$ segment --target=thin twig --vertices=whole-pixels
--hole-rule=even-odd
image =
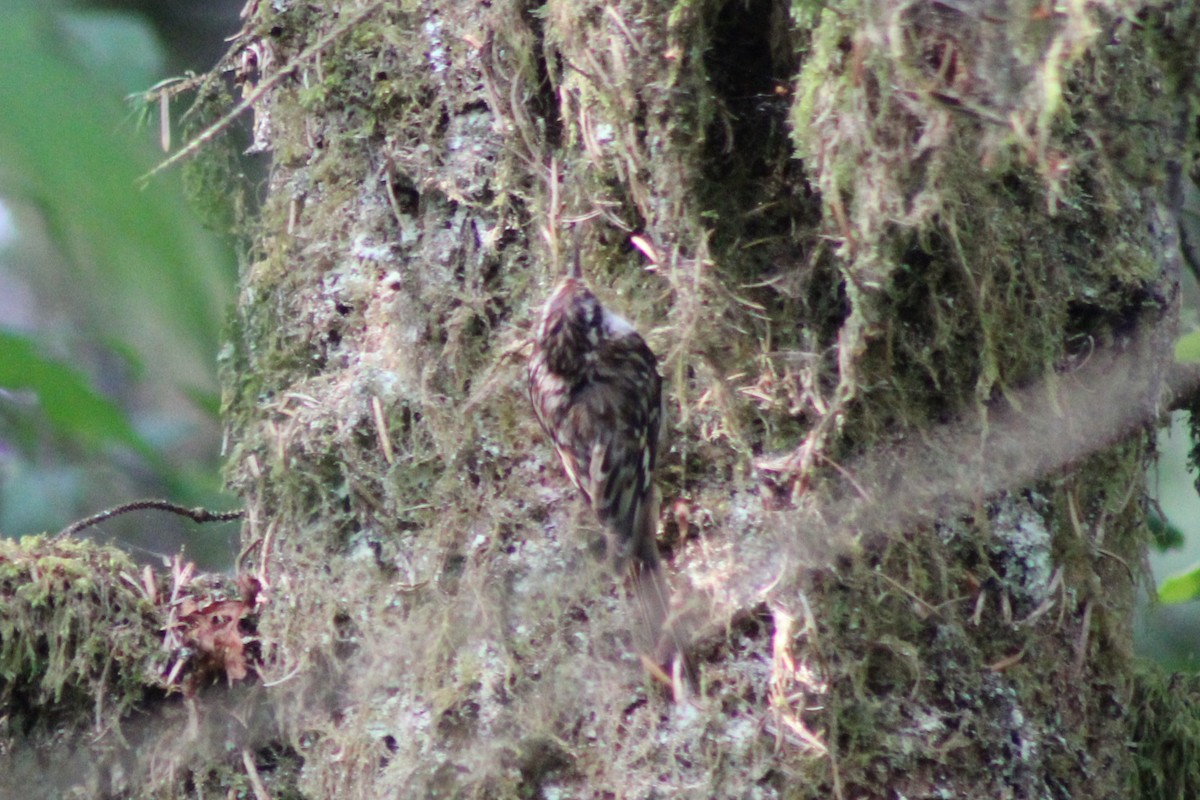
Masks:
[[[253,755],[248,748],[243,748],[241,752],[244,767],[254,793],[256,800],[271,800],[271,796],[262,780],[255,763]]]
[[[152,177],[195,153],[205,144],[226,128],[243,112],[251,107],[264,95],[304,63],[322,51],[337,38],[355,26],[384,4],[384,0],[375,0],[323,36],[272,75],[261,82],[224,116],[199,134],[172,156],[161,162],[137,180],[142,186]]]
[[[159,510],[186,517],[198,523],[229,521],[244,518],[245,510],[238,510],[215,512],[201,507],[189,508],[164,500],[146,499],[123,504],[103,511],[72,523],[55,535],[54,540],[60,540],[120,515],[134,511],[145,510]]]

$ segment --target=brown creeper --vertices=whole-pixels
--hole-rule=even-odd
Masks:
[[[653,352],[628,321],[605,308],[577,277],[569,277],[559,285],[544,307],[528,372],[530,398],[539,421],[553,442],[568,476],[609,532],[609,556],[618,568],[633,558],[636,570],[657,571],[659,563],[655,534],[657,519],[657,494],[654,477],[662,412],[661,381]]]

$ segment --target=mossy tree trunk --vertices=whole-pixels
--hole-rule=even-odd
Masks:
[[[1141,704],[1165,705],[1131,660],[1130,617],[1145,547],[1143,475],[1162,401],[1177,308],[1170,177],[1186,174],[1197,138],[1186,117],[1200,33],[1193,8],[1099,2],[1075,5],[746,2],[353,3],[257,2],[235,47],[273,84],[255,106],[257,136],[275,157],[225,362],[230,482],[247,503],[245,568],[260,578],[261,703],[273,713],[275,745],[257,750],[260,774],[282,759],[275,792],[292,785],[307,797],[1121,797],[1187,787],[1158,758]],[[634,321],[660,356],[669,399],[663,458],[663,545],[698,679],[681,703],[643,668],[630,644],[631,612],[619,583],[588,554],[592,528],[526,405],[523,365],[534,315],[568,258],[577,227],[585,273],[601,298]]]

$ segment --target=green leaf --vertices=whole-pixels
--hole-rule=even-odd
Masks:
[[[150,447],[135,431],[124,414],[116,405],[93,390],[84,376],[72,367],[40,355],[34,343],[22,336],[0,330],[0,387],[15,390],[27,390],[36,393],[40,408],[52,426],[62,435],[73,438],[90,447],[113,443],[125,445],[153,460],[156,456]]]
[[[1188,571],[1169,577],[1163,580],[1158,589],[1158,598],[1161,603],[1174,604],[1186,602],[1200,598],[1200,564]]]
[[[1200,331],[1194,331],[1179,338],[1175,345],[1174,354],[1175,362],[1184,363],[1200,362]]]

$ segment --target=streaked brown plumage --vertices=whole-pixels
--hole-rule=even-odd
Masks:
[[[562,281],[545,305],[529,367],[529,393],[537,417],[554,444],[567,475],[609,531],[609,555],[618,568],[633,559],[634,567],[657,571],[659,564],[656,542],[657,498],[654,476],[662,414],[661,383],[654,354],[629,322],[604,308],[590,290],[575,276]]]
[[[607,530],[609,561],[619,570],[628,567],[633,579],[633,589],[646,627],[644,644],[659,662],[677,656],[684,664],[679,634],[669,622],[670,590],[661,569],[656,540],[658,494],[654,479],[662,412],[662,384],[653,352],[628,321],[604,308],[578,277],[578,266],[574,276],[562,281],[545,305],[528,371],[530,397],[538,419],[553,442],[566,473]]]

